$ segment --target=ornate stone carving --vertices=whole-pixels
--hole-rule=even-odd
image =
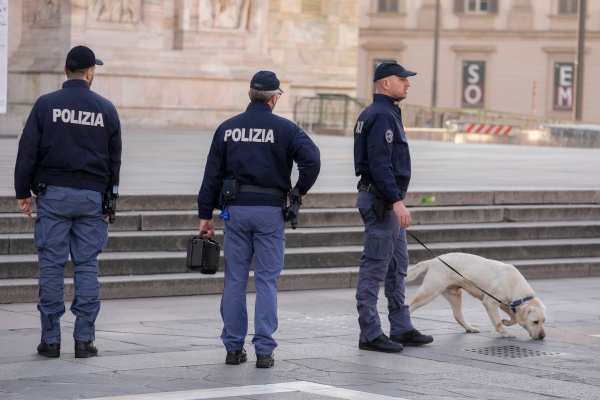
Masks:
[[[136,23],[141,21],[142,4],[142,0],[91,0],[90,10],[91,19],[95,21],[104,22]]]
[[[34,18],[35,22],[51,22],[60,23],[60,0],[37,0],[37,6]]]
[[[200,25],[201,29],[215,29],[236,30],[245,28],[249,4],[249,0],[200,0]]]

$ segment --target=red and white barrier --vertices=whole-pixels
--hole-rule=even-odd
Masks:
[[[449,132],[462,133],[471,133],[491,135],[502,136],[507,136],[520,133],[520,126],[513,124],[483,123],[457,120],[448,120],[446,123],[446,128]]]
[[[469,124],[465,124],[465,128],[464,133],[477,133],[495,135],[509,135],[514,128],[514,126],[510,125],[485,124],[479,123],[475,123]]]

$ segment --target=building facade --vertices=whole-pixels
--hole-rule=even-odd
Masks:
[[[8,112],[0,116],[0,133],[19,133],[37,97],[60,88],[64,78],[63,68],[66,55],[71,47],[82,44],[90,47],[106,65],[97,68],[97,76],[92,89],[114,101],[124,126],[213,128],[225,119],[244,110],[248,101],[247,92],[252,75],[259,70],[274,70],[282,82],[285,93],[278,104],[277,113],[290,117],[296,97],[314,95],[318,92],[356,94],[359,3],[342,0],[9,0],[8,77]]]
[[[577,15],[579,0],[440,0],[438,69],[437,78],[437,106],[451,108],[484,108],[490,110],[564,119],[572,119],[574,74],[576,58],[578,19]],[[359,97],[370,98],[372,91],[372,78],[374,69],[379,62],[392,59],[418,74],[412,78],[407,103],[428,106],[432,104],[436,0],[360,0],[360,19],[357,92]],[[583,121],[600,123],[600,114],[596,111],[600,106],[600,75],[596,73],[600,63],[600,2],[587,0],[583,102]]]

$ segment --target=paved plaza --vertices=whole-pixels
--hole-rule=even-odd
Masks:
[[[418,137],[409,135],[413,173],[409,190],[448,190],[459,191],[478,190],[593,189],[600,189],[600,149],[588,149],[464,143],[458,144],[447,142],[414,140]],[[120,190],[122,194],[197,194],[202,180],[206,159],[212,138],[212,132],[187,130],[129,130],[123,131],[123,159]],[[322,160],[321,172],[313,190],[320,192],[355,192],[357,180],[354,175],[353,156],[353,138],[321,135],[311,136],[321,150]],[[0,196],[14,196],[13,182],[14,166],[18,144],[18,139],[0,139]]]
[[[219,338],[222,326],[217,295],[103,301],[97,324],[97,341],[101,356],[89,359],[74,359],[72,336],[74,319],[68,310],[63,319],[62,353],[60,359],[47,359],[35,354],[40,339],[39,316],[35,304],[0,304],[0,400],[104,399],[123,400],[266,399],[339,399],[374,400],[395,398],[413,400],[492,399],[600,399],[600,277],[529,281],[547,307],[546,340],[534,342],[522,327],[507,328],[518,336],[514,339],[504,339],[494,330],[481,303],[464,295],[465,317],[482,332],[468,335],[454,320],[450,307],[442,298],[417,311],[412,319],[419,330],[436,338],[432,345],[419,348],[406,348],[402,354],[383,354],[359,350],[354,289],[291,291],[278,293],[279,327],[274,336],[279,341],[274,368],[263,370],[254,367],[255,356],[251,344],[253,329],[251,322],[246,347],[249,352],[249,362],[239,366],[224,365],[225,351]],[[477,144],[461,144],[412,140],[413,190],[537,190],[600,189],[600,150]],[[194,194],[198,192],[212,133],[183,130],[159,131],[126,130],[125,134],[121,186],[122,194]],[[353,175],[352,138],[314,135],[323,157],[322,172],[314,188],[318,192],[354,192],[357,179]],[[13,196],[13,172],[18,140],[0,139],[0,196]],[[378,305],[385,331],[388,327],[384,294]],[[254,294],[248,294],[249,314],[253,318]],[[408,286],[408,300],[413,297],[418,286]]]
[[[433,344],[419,348],[407,348],[400,354],[374,353],[357,349],[358,329],[353,289],[280,292],[278,296],[279,327],[274,336],[279,344],[274,368],[255,369],[255,357],[251,343],[253,329],[250,323],[246,346],[250,361],[238,366],[224,365],[225,351],[219,338],[222,326],[219,313],[220,295],[103,301],[97,324],[97,344],[101,355],[88,359],[75,359],[71,337],[74,319],[68,310],[63,319],[62,353],[60,359],[47,359],[37,355],[35,349],[39,341],[39,316],[34,304],[0,304],[0,399],[27,400],[110,398],[114,400],[203,399],[219,398],[268,400],[325,399],[355,399],[374,400],[396,398],[412,400],[493,399],[581,399],[597,400],[600,396],[600,278],[575,278],[563,280],[531,280],[530,284],[547,307],[546,340],[532,340],[524,329],[517,326],[509,327],[516,339],[505,339],[495,332],[481,303],[465,295],[464,313],[470,324],[482,330],[479,334],[466,333],[454,320],[449,305],[441,298],[414,313],[413,322],[418,329],[435,337]],[[378,304],[385,330],[389,329],[384,298]],[[254,294],[248,294],[249,318],[253,318]],[[408,286],[408,299],[414,296],[417,285]]]

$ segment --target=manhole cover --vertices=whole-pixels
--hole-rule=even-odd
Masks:
[[[520,358],[531,357],[548,356],[559,355],[562,353],[554,352],[549,352],[533,350],[527,349],[512,345],[505,346],[497,346],[487,347],[472,349],[462,349],[462,350],[478,354],[492,356],[496,357],[513,358]]]

